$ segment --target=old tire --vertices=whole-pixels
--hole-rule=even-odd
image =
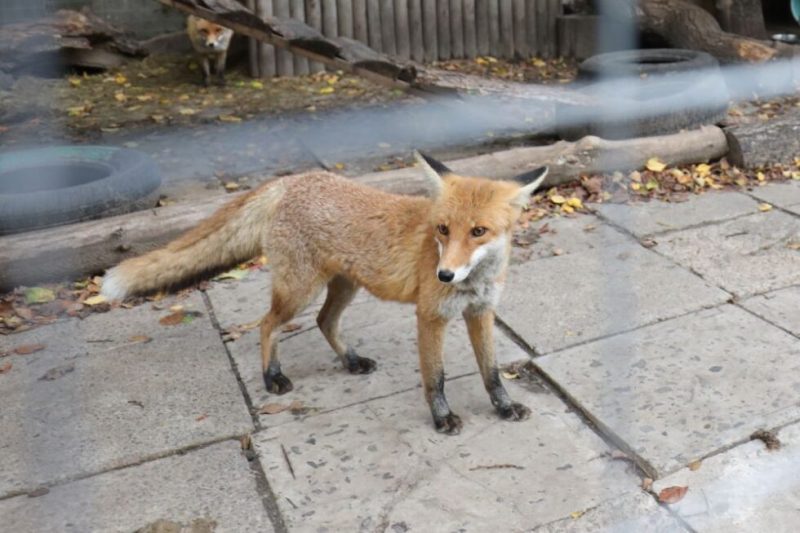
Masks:
[[[705,70],[718,68],[718,62],[713,56],[700,51],[680,49],[643,49],[641,50],[627,50],[596,55],[586,59],[578,66],[578,78],[585,81],[630,76],[641,77],[665,75],[694,70]]]
[[[0,234],[7,234],[125,213],[153,206],[157,200],[161,177],[155,162],[146,154],[132,150],[95,146],[65,146],[4,153],[0,154]]]

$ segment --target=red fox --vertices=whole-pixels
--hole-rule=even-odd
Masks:
[[[225,85],[225,67],[228,48],[234,32],[227,28],[196,16],[190,15],[187,19],[187,33],[196,52],[200,55],[204,85],[209,86],[211,82],[211,60],[214,59],[214,71],[219,85]]]
[[[430,198],[389,194],[323,171],[287,177],[266,184],[232,201],[196,227],[163,248],[125,261],[106,272],[101,291],[109,300],[166,288],[226,268],[264,252],[269,257],[272,275],[271,308],[260,324],[263,378],[267,390],[280,395],[293,389],[293,383],[282,373],[277,353],[276,330],[295,316],[327,285],[327,297],[317,319],[318,327],[350,373],[370,373],[377,363],[358,354],[339,337],[339,317],[361,286],[380,299],[416,303],[419,357],[425,397],[430,407],[437,431],[456,435],[463,425],[459,417],[451,411],[444,393],[443,340],[447,322],[461,313],[465,320],[478,365],[492,404],[503,419],[518,420],[529,417],[530,409],[511,400],[499,378],[493,346],[494,309],[502,288],[509,256],[512,229],[530,195],[544,180],[548,167],[541,167],[516,177],[513,182],[459,176],[430,156],[415,154],[434,192]]]

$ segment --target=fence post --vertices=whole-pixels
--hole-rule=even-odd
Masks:
[[[380,0],[368,0],[367,9],[369,47],[379,52],[383,52],[381,27],[380,4]]]
[[[513,0],[500,0],[500,27],[502,43],[501,48],[502,57],[506,59],[513,59],[514,55],[514,32],[513,9]]]
[[[305,0],[305,19],[308,25],[321,32],[322,30],[322,16],[320,0]],[[317,62],[309,61],[309,72],[314,73],[322,72],[326,69],[323,64]]]
[[[306,23],[306,18],[304,0],[291,0],[290,9],[291,17]],[[307,58],[306,58],[293,54],[293,61],[294,75],[307,75],[309,72],[309,64]]]
[[[410,31],[410,40],[411,58],[416,61],[425,61],[425,49],[423,31],[422,0],[409,0],[409,18],[408,22]]]
[[[526,8],[525,6],[526,0],[514,0],[513,8],[514,28],[514,41],[515,55],[523,59],[527,59],[529,56],[529,52],[527,44],[526,27]]]
[[[394,17],[395,15],[395,25],[397,48],[397,56],[403,59],[408,59],[411,57],[410,44],[410,37],[408,0],[395,0]]]
[[[276,52],[275,48],[271,45],[260,42],[258,44],[259,65],[260,75],[263,78],[271,78],[275,76],[277,72],[277,65]],[[272,16],[273,10],[273,0],[256,0],[256,11],[257,15],[263,18],[268,16]]]
[[[463,8],[464,42],[464,57],[471,59],[476,57],[477,53],[477,40],[476,17],[476,4],[475,0],[464,0]]]
[[[438,59],[438,40],[437,7],[436,0],[422,0],[423,18],[423,24],[424,60],[427,62],[432,62]]]
[[[438,41],[439,60],[446,60],[451,58],[451,41],[449,0],[438,0],[437,9]]]
[[[367,9],[367,4],[366,0],[353,0],[353,37],[357,40],[365,44],[369,43],[368,32]]]
[[[395,55],[397,52],[395,28],[395,14],[394,10],[395,4],[395,0],[382,0],[381,5],[380,20],[383,48],[383,52],[389,55]]]
[[[464,57],[464,28],[463,5],[463,0],[450,0],[451,40],[451,51],[452,57],[460,59]]]

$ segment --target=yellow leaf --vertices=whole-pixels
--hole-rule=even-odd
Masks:
[[[746,178],[744,177],[740,177],[735,180],[735,183],[741,187],[746,187],[748,183]]]
[[[646,168],[651,171],[658,172],[662,171],[667,167],[664,163],[657,158],[650,158],[646,164]]]
[[[334,92],[335,91],[334,87],[329,87],[324,87],[319,90],[319,93],[322,94],[330,94]]]
[[[182,115],[189,116],[196,114],[197,112],[195,109],[186,107],[181,107],[178,112]]]
[[[114,95],[115,100],[119,102],[123,102],[127,101],[127,96],[121,91],[116,91]]]
[[[791,173],[791,178],[794,180],[800,180],[800,172],[796,171],[795,171]]]
[[[636,182],[634,182],[630,184],[630,188],[635,191],[639,191],[641,188],[641,184]]]
[[[234,182],[226,182],[224,186],[225,190],[229,191],[233,191],[237,190],[241,187],[238,183]]]
[[[345,164],[340,162],[334,164],[334,168],[341,170],[345,168]]]
[[[179,101],[188,101],[190,98],[191,97],[187,94],[181,94],[178,98]]]
[[[69,84],[74,87],[77,87],[81,85],[81,81],[79,78],[75,77],[70,77],[68,80]]]
[[[765,175],[763,172],[759,171],[760,172],[757,172],[756,176],[758,180],[759,181],[765,181]]]
[[[580,518],[584,513],[584,511],[576,511],[571,513],[570,514],[571,518],[576,519]]]
[[[126,77],[122,74],[118,73],[114,78],[115,83],[122,85],[126,84],[128,81]]]
[[[517,379],[519,378],[519,374],[515,372],[503,371],[501,374],[503,378],[510,380]]]
[[[634,171],[629,174],[629,177],[632,181],[637,182],[641,182],[641,175],[638,171]]]
[[[539,58],[534,58],[531,62],[534,67],[541,68],[547,66],[546,62]]]
[[[137,100],[143,102],[151,101],[154,97],[152,94],[146,94],[144,95],[135,96]]]
[[[758,207],[759,211],[766,212],[766,211],[770,211],[773,207],[771,204],[767,203],[762,203],[758,205]]]
[[[658,182],[655,180],[651,179],[646,183],[645,187],[647,191],[653,190],[658,188]]]
[[[242,119],[241,118],[234,115],[224,114],[222,114],[218,116],[218,118],[221,122],[234,123],[238,123],[242,121]]]
[[[800,251],[800,241],[789,241],[786,246],[790,249],[796,251]]]
[[[695,167],[695,171],[697,172],[699,176],[703,177],[709,174],[711,169],[711,167],[707,164],[700,164]]]
[[[563,204],[567,201],[566,200],[562,195],[557,194],[553,194],[553,195],[549,197],[549,199],[552,203],[557,204]]]
[[[565,203],[563,204],[562,204],[560,208],[562,212],[567,213],[572,213],[574,212],[574,208],[569,205]]]
[[[98,305],[107,301],[106,297],[100,294],[89,297],[82,303],[89,306],[93,306]]]
[[[251,87],[255,89],[263,89],[264,87],[263,83],[261,81],[255,80],[250,83]]]
[[[488,63],[489,62],[485,59],[481,57],[479,57],[475,59],[475,62],[480,65],[487,65]]]
[[[572,198],[567,199],[566,204],[573,208],[578,209],[582,209],[583,207],[582,201],[578,198],[574,197],[570,197]]]

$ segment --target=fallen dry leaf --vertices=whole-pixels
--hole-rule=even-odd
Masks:
[[[10,371],[12,367],[13,366],[11,362],[7,362],[1,365],[0,366],[0,374],[4,374]]]
[[[296,331],[302,328],[302,325],[297,323],[286,323],[288,324],[284,324],[281,328],[281,332],[288,333]]]
[[[152,338],[146,335],[135,335],[128,338],[128,341],[134,343],[147,343],[153,340],[152,339]]]
[[[766,211],[770,211],[773,207],[771,204],[767,203],[760,203],[758,206],[759,211],[766,212]]]
[[[38,344],[34,344],[22,345],[17,347],[12,351],[16,354],[21,355],[26,355],[34,353],[45,349],[46,345],[36,343]]]
[[[259,409],[258,413],[261,414],[271,415],[280,413],[287,410],[296,411],[301,410],[303,406],[302,402],[298,400],[294,400],[289,404],[273,403],[269,403],[264,405]]]
[[[654,481],[652,478],[646,477],[644,479],[643,477],[641,484],[641,488],[646,491],[650,490]]]
[[[41,287],[32,287],[25,290],[25,303],[29,305],[46,303],[55,300],[55,294],[53,290]]]
[[[585,512],[586,511],[575,511],[569,514],[572,519],[577,519],[581,517]]]
[[[676,503],[683,499],[688,490],[688,486],[672,486],[663,489],[659,492],[658,497],[659,502],[663,503],[672,504]]]
[[[198,422],[204,420],[209,417],[208,416],[207,414],[202,414],[195,418],[195,420]]]
[[[107,302],[106,297],[99,294],[92,296],[83,301],[83,304],[90,306],[95,306]]]
[[[175,326],[181,324],[187,324],[192,322],[197,317],[201,316],[201,313],[197,311],[185,311],[181,310],[161,318],[159,321],[160,324],[166,326]]]
[[[663,171],[666,167],[666,164],[665,164],[657,158],[650,158],[646,163],[645,167],[650,171],[659,172]]]
[[[702,465],[702,461],[700,460],[694,460],[688,464],[688,468],[692,471],[696,471],[699,470]]]

